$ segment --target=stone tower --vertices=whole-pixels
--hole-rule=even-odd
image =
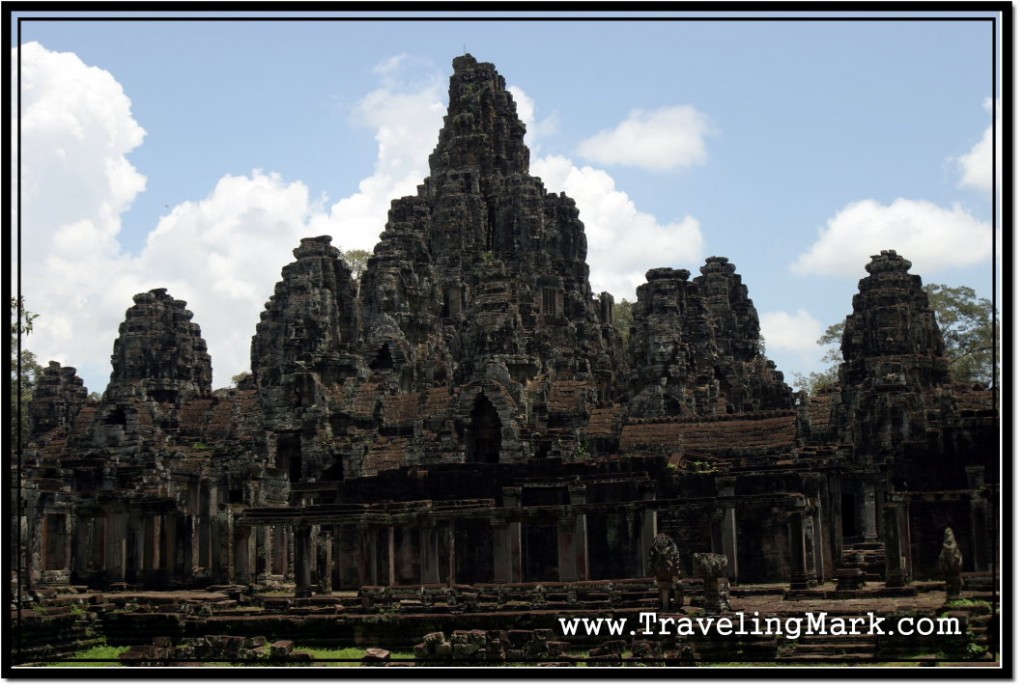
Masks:
[[[32,399],[28,405],[31,435],[44,435],[56,430],[59,436],[66,436],[79,411],[86,404],[88,393],[81,378],[77,376],[76,369],[72,367],[62,367],[59,362],[51,361],[38,378]]]
[[[630,350],[632,368],[630,414],[634,417],[686,416],[711,417],[726,414],[792,409],[792,393],[773,363],[765,358],[761,347],[758,315],[734,266],[725,257],[709,257],[701,270],[701,276],[690,282],[690,271],[665,268],[648,270],[646,283],[638,288]]]
[[[529,175],[529,153],[513,99],[493,66],[467,55],[455,59],[447,112],[430,164],[430,173],[415,195],[393,201],[384,230],[357,287],[330,237],[304,239],[261,317],[252,348],[253,371],[264,415],[277,449],[274,465],[292,479],[350,478],[408,464],[431,462],[513,462],[548,453],[554,444],[576,449],[592,408],[612,398],[622,365],[621,344],[611,325],[610,295],[596,300],[590,289],[583,224],[570,197],[548,193],[539,179]],[[543,439],[552,425],[559,427],[557,443]]]
[[[494,66],[467,55],[455,59],[449,91],[449,106],[437,147],[430,157],[430,175],[415,195],[393,201],[386,228],[362,279],[363,316],[366,333],[364,355],[374,359],[386,344],[405,354],[403,388],[453,378],[458,385],[480,378],[505,379],[521,386],[536,378],[601,380],[608,384],[613,377],[611,349],[600,329],[598,310],[589,285],[585,234],[574,202],[566,196],[547,193],[539,179],[529,175],[529,152],[524,143],[525,127],[517,116],[515,104]],[[458,363],[450,373],[444,362]]]
[[[163,287],[133,296],[134,305],[128,309],[119,330],[119,337],[115,340],[111,360],[113,371],[109,389],[117,390],[126,387],[133,387],[146,398],[162,403],[180,403],[183,396],[210,395],[212,376],[211,360],[198,326],[192,322],[193,313],[186,309],[186,302],[172,298]]]
[[[843,442],[852,444],[855,463],[887,465],[898,486],[928,484],[944,458],[952,452],[952,442],[928,431],[937,424],[950,430],[954,425],[948,420],[955,406],[942,339],[920,277],[909,273],[911,263],[891,249],[874,256],[865,267],[869,275],[859,281],[859,290],[853,299],[853,312],[846,319],[841,347],[844,360],[839,369],[840,400],[833,412],[833,423]]]
[[[720,358],[717,368],[717,375],[728,412],[744,412],[789,409],[793,407],[791,389],[784,383],[782,373],[777,371],[774,363],[764,356],[758,314],[740,275],[736,273],[735,266],[724,257],[709,257],[694,282],[706,300]]]

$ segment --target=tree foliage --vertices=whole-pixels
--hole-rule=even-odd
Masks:
[[[250,389],[255,388],[253,377],[251,371],[243,371],[231,377],[232,387],[244,390],[245,389]]]
[[[999,371],[998,355],[999,323],[990,299],[978,297],[974,290],[966,286],[950,287],[943,284],[928,284],[923,287],[928,294],[930,306],[934,310],[937,323],[945,345],[946,355],[950,362],[950,374],[954,381],[967,384],[993,385],[998,379]]]
[[[11,298],[10,349],[11,356],[10,367],[10,385],[12,414],[10,431],[11,435],[10,448],[14,451],[21,450],[27,441],[29,431],[28,404],[32,398],[37,380],[43,369],[38,363],[35,355],[24,347],[25,338],[32,332],[34,320],[40,316],[25,309],[24,297]]]
[[[368,265],[368,261],[372,254],[370,251],[363,249],[351,249],[342,254],[352,272],[353,279],[358,280],[366,269]]]
[[[618,303],[613,304],[612,311],[612,324],[617,331],[621,334],[624,342],[628,341],[630,328],[633,323],[633,303],[622,297]]]
[[[949,361],[951,378],[955,383],[991,385],[998,379],[998,352],[999,325],[991,300],[979,298],[974,290],[966,286],[952,287],[942,284],[928,284],[922,287],[927,294],[945,347],[945,354]],[[845,323],[839,322],[828,327],[816,343],[823,346],[831,346],[821,360],[827,367],[823,372],[812,372],[808,375],[797,373],[794,377],[794,387],[816,395],[838,384],[838,370],[843,358],[840,349]]]
[[[821,372],[812,371],[807,376],[797,372],[794,376],[793,385],[797,390],[802,390],[812,395],[818,395],[838,384],[838,372],[842,357],[840,348],[844,327],[844,321],[829,326],[824,333],[816,342],[820,346],[831,346],[820,360],[828,366]]]

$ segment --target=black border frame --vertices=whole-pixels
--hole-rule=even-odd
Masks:
[[[998,312],[999,285],[1003,288],[1002,349],[1002,391],[993,391],[994,402],[1000,413],[996,433],[1002,442],[1001,475],[996,510],[1002,509],[1001,533],[994,535],[994,547],[1001,556],[993,596],[1001,595],[1000,628],[1001,665],[997,667],[887,667],[854,665],[735,667],[523,667],[460,665],[441,667],[300,667],[257,666],[218,668],[13,667],[12,645],[2,649],[3,677],[26,679],[213,679],[236,678],[372,679],[394,681],[410,679],[529,678],[587,680],[620,678],[657,680],[737,677],[771,679],[850,677],[948,680],[972,678],[1005,679],[1013,677],[1013,502],[1013,334],[1013,52],[1012,2],[995,0],[940,2],[714,2],[670,3],[645,1],[582,4],[567,2],[472,2],[390,3],[376,1],[337,6],[332,3],[275,0],[237,4],[221,0],[143,3],[110,1],[62,2],[9,2],[2,5],[4,46],[20,45],[22,21],[199,21],[203,22],[414,21],[755,21],[759,22],[908,21],[984,21],[992,23],[993,77],[993,124],[1001,123],[1003,167],[1001,200],[996,155],[993,159],[993,309]],[[14,277],[18,295],[21,291],[21,217],[11,228],[12,185],[3,185],[4,235],[17,241],[19,259]],[[4,99],[2,133],[8,143],[21,134],[20,107],[12,114],[11,99]],[[20,55],[18,51],[14,85],[10,69],[4,69],[1,82],[5,95],[20,87]],[[3,527],[4,545],[20,540],[20,531],[14,536],[7,511]],[[21,398],[8,376],[6,400],[20,408]],[[20,180],[21,148],[15,158],[8,153],[8,175],[13,169]],[[993,11],[999,18],[951,16],[958,12],[974,14]],[[13,624],[10,616],[4,623],[5,640],[13,641]],[[11,498],[10,472],[3,477],[4,500]],[[10,549],[3,549],[3,568],[10,573]],[[21,333],[16,338],[18,377],[20,372]],[[22,502],[20,482],[15,495],[19,516]],[[681,16],[684,12],[719,13],[715,15]],[[10,298],[11,282],[6,280],[3,291]],[[16,44],[12,40],[13,22],[17,22]],[[996,251],[1002,236],[1002,263]],[[15,16],[34,12],[47,13],[39,16]],[[15,460],[21,474],[20,452]],[[106,17],[98,13],[127,13]],[[15,133],[11,126],[18,115]]]

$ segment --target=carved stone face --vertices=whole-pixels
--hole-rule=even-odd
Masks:
[[[652,286],[653,290],[652,295],[652,304],[656,310],[675,307],[678,302],[675,286],[671,281],[656,281]]]
[[[650,343],[650,359],[652,363],[663,365],[667,365],[671,363],[676,353],[677,348],[674,335],[666,333],[660,333],[653,336]]]
[[[398,291],[398,277],[396,273],[388,271],[380,274],[377,279],[376,284],[376,296],[377,302],[381,310],[386,311],[395,309],[397,305]]]

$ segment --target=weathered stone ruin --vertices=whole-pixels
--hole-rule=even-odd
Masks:
[[[252,376],[233,389],[211,390],[211,359],[190,311],[160,288],[135,296],[113,348],[111,381],[100,401],[90,401],[74,369],[50,362],[31,406],[33,440],[13,471],[21,496],[19,594],[47,584],[81,584],[103,589],[194,588],[233,583],[259,590],[292,588],[297,598],[363,588],[444,587],[503,584],[542,594],[551,585],[654,577],[648,556],[659,532],[669,537],[682,555],[680,577],[714,579],[704,600],[715,612],[728,606],[718,584],[788,583],[796,592],[844,577],[851,591],[867,578],[898,588],[918,578],[939,577],[934,535],[955,526],[966,572],[996,570],[997,422],[994,393],[954,387],[933,314],[910,262],[889,249],[870,259],[845,328],[839,387],[825,396],[794,395],[762,351],[757,312],[736,268],[723,257],[710,257],[693,280],[686,269],[651,268],[638,292],[628,339],[612,326],[612,296],[591,291],[585,231],[573,199],[549,192],[531,173],[515,103],[493,66],[466,55],[455,59],[448,108],[427,177],[415,195],[394,200],[379,243],[358,281],[330,237],[304,238],[274,289],[252,337]],[[706,555],[702,573],[693,573],[693,554]]]
[[[947,527],[944,534],[943,546],[939,558],[941,572],[946,584],[946,592],[948,596],[953,597],[959,595],[963,587],[962,568],[963,557],[958,546],[952,529]]]
[[[648,554],[648,573],[652,574],[658,586],[661,610],[666,612],[670,609],[673,593],[681,568],[678,548],[669,536],[664,533],[659,533],[655,538]],[[677,608],[681,603],[676,601]]]

